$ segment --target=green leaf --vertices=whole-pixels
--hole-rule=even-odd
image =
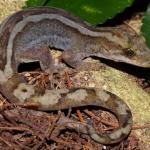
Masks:
[[[47,0],[28,0],[26,3],[27,7],[41,6],[43,6]]]
[[[116,15],[118,13],[122,11],[127,7],[131,5],[134,0],[48,0],[50,1],[46,1],[46,5],[55,7],[62,8],[71,12],[75,15],[93,24],[103,23],[104,22],[108,19],[110,19]],[[27,6],[29,7],[34,6],[39,6],[40,2],[42,7],[43,3],[43,0],[28,0]]]
[[[144,16],[143,21],[142,19],[143,24],[141,29],[142,33],[144,36],[146,40],[147,45],[150,47],[150,3],[148,7],[148,8]]]
[[[83,19],[93,24],[103,23],[104,22],[108,19],[110,19],[116,15],[118,13],[122,11],[128,6],[132,4],[133,0],[52,0],[47,3],[48,6],[52,6],[62,8],[71,12],[76,15],[81,17]]]

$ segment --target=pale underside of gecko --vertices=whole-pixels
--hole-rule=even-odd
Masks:
[[[17,104],[26,106],[30,103],[34,104],[38,110],[48,111],[66,109],[71,107],[75,107],[91,105],[103,107],[109,110],[115,114],[119,122],[119,128],[111,133],[101,134],[96,132],[92,125],[87,125],[86,130],[75,129],[88,135],[89,134],[95,141],[105,144],[110,144],[118,142],[125,138],[130,132],[132,125],[132,116],[129,108],[120,98],[113,94],[104,90],[99,89],[87,88],[65,89],[55,90],[47,89],[43,92],[41,92],[35,87],[26,83],[25,81],[21,79],[18,73],[18,67],[20,63],[25,63],[39,61],[42,70],[51,74],[53,70],[53,61],[48,49],[49,47],[59,49],[63,51],[62,57],[65,62],[71,66],[76,68],[81,63],[84,58],[91,56],[95,56],[104,58],[119,62],[123,62],[143,67],[150,67],[150,51],[145,44],[144,39],[139,36],[131,29],[124,26],[122,27],[112,27],[99,28],[93,27],[84,22],[77,17],[72,16],[71,14],[59,9],[42,7],[44,8],[34,8],[18,12],[12,15],[5,20],[3,22],[0,27],[0,92],[9,100]],[[70,126],[67,122],[64,126]]]

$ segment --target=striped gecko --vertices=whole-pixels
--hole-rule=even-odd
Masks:
[[[86,127],[86,131],[79,130],[85,134],[89,134],[91,138],[100,143],[109,144],[117,143],[127,137],[130,132],[132,125],[132,115],[128,106],[117,96],[107,91],[94,88],[89,88],[57,89],[49,89],[47,88],[42,92],[32,85],[30,85],[23,80],[18,73],[18,66],[22,63],[26,63],[38,61],[42,70],[50,74],[53,72],[53,60],[49,52],[49,47],[59,49],[63,51],[62,58],[68,65],[75,68],[80,65],[83,59],[90,56],[95,56],[120,62],[123,62],[143,67],[150,67],[150,51],[146,46],[143,39],[133,32],[132,30],[125,27],[115,27],[97,28],[91,26],[77,17],[74,16],[69,13],[57,8],[38,7],[20,11],[10,16],[1,23],[0,30],[0,91],[3,96],[12,102],[19,105],[26,106],[33,103],[37,110],[48,111],[66,109],[73,107],[92,105],[106,108],[116,115],[119,122],[119,128],[109,133],[103,134],[97,133],[93,126],[89,123]],[[66,122],[65,127],[70,126]],[[74,129],[79,131],[77,127]]]

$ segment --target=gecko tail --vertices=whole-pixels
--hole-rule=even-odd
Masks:
[[[104,108],[111,112],[115,115],[118,120],[119,127],[110,133],[106,133],[102,134],[97,132],[93,126],[91,119],[85,126],[81,122],[65,121],[63,118],[63,122],[60,123],[66,128],[70,128],[74,129],[78,132],[85,133],[83,134],[87,134],[92,137],[91,138],[97,142],[104,144],[112,144],[120,142],[128,136],[131,130],[133,124],[131,111],[125,102],[117,96],[107,91],[101,89],[91,88],[74,88],[70,89],[48,90],[44,91],[46,92],[41,96],[34,96],[30,98],[30,103],[34,104],[34,102],[38,110],[47,111],[57,110],[68,109],[72,107],[91,106],[95,106],[99,107]]]
[[[5,89],[4,87],[2,88],[6,90],[1,90],[3,95],[7,98],[14,99],[15,96],[15,104],[17,104],[24,107],[38,110],[47,111],[59,110],[68,109],[72,107],[91,106],[95,106],[104,108],[113,113],[116,117],[118,119],[119,127],[112,132],[110,133],[106,133],[102,134],[97,132],[93,126],[92,122],[90,121],[85,125],[79,122],[67,121],[64,120],[61,124],[62,126],[62,123],[65,128],[70,128],[74,129],[78,132],[85,134],[88,134],[91,138],[97,142],[104,144],[113,144],[119,142],[124,139],[128,136],[131,130],[132,126],[132,115],[130,110],[126,103],[117,96],[107,91],[99,89],[93,88],[83,88],[61,89],[46,89],[41,92],[41,90],[37,90],[33,85],[29,85],[24,82],[20,82],[20,80],[15,77],[14,76],[15,82],[13,79],[9,80],[5,83]],[[13,97],[9,96],[8,92],[9,94],[10,92]]]

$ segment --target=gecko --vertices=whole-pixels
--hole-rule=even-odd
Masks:
[[[87,57],[94,56],[101,58],[109,59],[113,61],[122,62],[142,67],[150,67],[150,51],[147,47],[143,38],[137,35],[132,29],[128,29],[125,27],[94,27],[70,13],[58,8],[39,7],[37,8],[33,8],[22,10],[11,15],[3,21],[0,27],[0,92],[5,98],[18,105],[27,106],[31,103],[38,110],[45,111],[49,111],[67,109],[71,107],[92,106],[103,107],[110,111],[117,117],[119,124],[118,128],[110,133],[101,134],[96,131],[91,123],[86,125],[86,130],[83,130],[76,127],[75,130],[82,132],[80,133],[88,134],[94,140],[103,144],[111,144],[119,142],[128,136],[132,127],[132,115],[131,111],[125,102],[120,98],[114,94],[103,89],[91,88],[86,88],[82,87],[69,89],[50,89],[46,88],[42,92],[34,86],[27,83],[21,78],[18,72],[18,66],[22,63],[36,62],[39,61],[42,71],[52,74],[54,66],[52,56],[50,55],[49,48],[54,48],[62,50],[62,58],[66,64],[74,68],[75,68],[81,64],[83,59]],[[64,126],[68,127],[70,123],[64,122]]]

